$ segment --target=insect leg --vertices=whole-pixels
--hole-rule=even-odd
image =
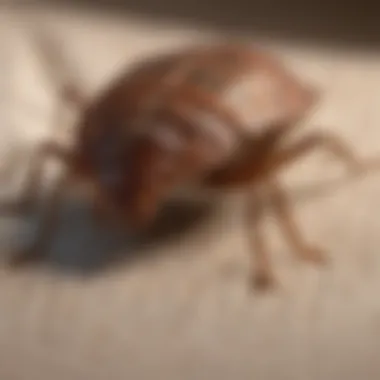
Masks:
[[[323,262],[324,258],[322,253],[316,248],[310,246],[305,242],[296,226],[291,213],[291,209],[283,191],[275,182],[270,179],[274,174],[316,149],[324,149],[345,164],[356,174],[360,174],[372,168],[380,167],[380,159],[376,158],[367,161],[358,158],[354,151],[345,144],[338,138],[332,135],[318,132],[304,137],[288,147],[273,149],[270,155],[265,149],[265,154],[254,154],[214,173],[205,179],[206,186],[221,188],[248,186],[258,184],[267,184],[267,193],[287,239],[295,249],[295,253],[300,257],[317,262]],[[257,266],[253,273],[256,284],[262,287],[273,282],[273,276],[270,264],[268,260],[268,252],[263,234],[262,216],[263,210],[250,207],[248,225],[252,234],[252,244],[257,260]],[[257,197],[257,193],[252,196]]]
[[[277,181],[273,179],[268,181],[268,188],[270,195],[271,204],[282,229],[285,237],[294,250],[294,254],[298,257],[305,260],[319,263],[323,263],[325,259],[323,252],[319,248],[312,246],[304,240],[301,233],[294,220],[290,203],[286,195],[285,191]]]
[[[269,256],[269,252],[265,236],[264,218],[266,209],[265,188],[261,188],[254,192],[249,194],[249,204],[247,208],[246,218],[246,228],[248,228],[248,235],[254,256],[251,257],[255,259],[252,263],[251,275],[252,277],[253,287],[261,290],[265,290],[275,286],[275,278]]]
[[[276,171],[289,164],[304,155],[309,153],[313,150],[319,149],[323,149],[342,162],[355,174],[361,174],[370,169],[380,169],[380,157],[375,157],[374,159],[366,160],[359,158],[353,149],[351,148],[340,139],[332,134],[320,132],[316,132],[302,138],[289,147],[279,151],[268,159],[265,168],[266,172]]]
[[[51,38],[52,34],[49,30],[45,30],[40,26],[34,28],[33,34],[34,36],[34,42],[40,56],[44,62],[46,72],[50,77],[51,82],[55,85],[62,101],[65,103],[75,107],[81,109],[87,104],[87,96],[83,93],[82,89],[78,84],[78,78],[74,78],[74,71],[67,60],[63,57],[59,44]]]

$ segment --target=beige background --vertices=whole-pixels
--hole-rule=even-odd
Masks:
[[[66,271],[45,266],[14,273],[0,269],[0,379],[138,379],[302,379],[347,380],[363,378],[376,379],[380,378],[380,261],[379,251],[380,175],[373,175],[321,196],[300,196],[299,188],[342,175],[341,165],[316,154],[291,169],[284,178],[293,193],[299,223],[308,238],[325,248],[332,261],[327,268],[317,268],[294,261],[277,230],[269,227],[274,263],[281,285],[277,292],[263,296],[248,294],[246,284],[248,253],[241,217],[241,197],[231,196],[219,203],[206,215],[194,207],[170,223],[145,246],[132,251],[130,263],[120,264],[91,276],[76,275],[72,269],[102,259],[108,250],[126,252],[125,239],[113,231],[93,230],[85,210],[69,207],[52,254]],[[147,53],[213,37],[210,30],[137,18],[131,16],[39,8],[21,13],[3,6],[0,10],[1,124],[3,135],[1,140],[2,164],[13,161],[13,175],[3,180],[2,197],[17,196],[17,187],[28,162],[28,156],[37,142],[47,136],[58,136],[73,115],[64,115],[58,124],[54,118],[56,95],[30,37],[29,29],[35,22],[47,24],[90,93],[94,92],[122,66]],[[321,125],[338,133],[365,157],[380,151],[380,106],[380,55],[373,51],[355,51],[308,46],[260,37],[258,41],[265,43],[304,77],[319,86],[324,94],[317,112],[306,121],[305,130]],[[2,243],[6,252],[17,244],[25,244],[24,235],[33,232],[33,223],[4,216],[1,220]]]

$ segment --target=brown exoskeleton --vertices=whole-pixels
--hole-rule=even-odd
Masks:
[[[285,139],[315,104],[318,98],[316,90],[297,80],[282,64],[269,54],[244,44],[221,43],[210,46],[197,46],[142,62],[118,77],[94,100],[89,103],[73,83],[63,83],[60,89],[65,100],[75,104],[82,113],[75,134],[75,144],[70,150],[54,142],[43,143],[38,151],[20,204],[28,207],[37,191],[43,164],[46,158],[55,157],[65,163],[67,170],[56,186],[34,245],[13,258],[13,264],[17,265],[44,256],[56,226],[57,213],[66,185],[73,180],[91,183],[95,188],[94,208],[98,214],[116,219],[135,229],[143,229],[153,221],[160,206],[176,187],[188,183],[195,183],[202,187],[222,190],[233,187],[247,190],[247,226],[255,260],[252,269],[253,284],[262,288],[272,286],[275,280],[269,260],[262,218],[265,210],[262,197],[271,201],[274,211],[295,254],[300,258],[320,263],[325,259],[321,251],[304,240],[295,224],[286,195],[277,177],[279,171],[315,149],[324,149],[345,163],[349,169],[358,173],[368,169],[375,162],[362,160],[338,138],[326,132],[313,132],[290,144],[285,145]]]

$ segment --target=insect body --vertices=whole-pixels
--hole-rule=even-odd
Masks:
[[[86,103],[81,95],[72,97],[82,113],[76,131],[76,139],[72,148],[66,149],[53,142],[42,144],[22,200],[33,198],[43,162],[42,157],[54,156],[64,161],[68,169],[61,181],[78,180],[92,184],[95,188],[94,209],[135,229],[145,228],[153,221],[161,204],[171,195],[175,188],[189,182],[195,182],[204,187],[222,190],[232,187],[247,190],[246,214],[249,240],[255,257],[252,273],[253,283],[260,287],[272,286],[275,280],[269,260],[263,228],[264,201],[270,200],[274,211],[295,254],[304,259],[320,262],[324,260],[323,254],[304,240],[294,224],[289,203],[277,177],[280,170],[316,148],[324,148],[348,165],[350,169],[360,172],[368,168],[372,162],[363,162],[338,138],[322,132],[314,132],[289,145],[285,145],[285,138],[297,125],[316,103],[317,93],[313,88],[300,82],[278,61],[267,53],[243,44],[222,43],[206,47],[195,47],[145,60],[118,77],[93,101]],[[41,256],[51,238],[56,221],[56,215],[64,187],[61,182],[55,190],[40,232],[32,249],[15,256],[14,263],[20,263]],[[72,82],[63,85],[63,93],[76,93]]]

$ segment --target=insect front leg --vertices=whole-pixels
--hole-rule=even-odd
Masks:
[[[256,154],[254,143],[252,147],[253,154],[243,159],[213,173],[205,180],[205,184],[212,187],[224,188],[233,187],[245,187],[257,184],[266,184],[268,199],[272,202],[273,210],[280,224],[289,243],[293,246],[295,253],[298,257],[320,263],[325,261],[325,257],[319,249],[311,246],[305,241],[295,224],[289,203],[284,192],[272,178],[280,171],[316,149],[324,149],[343,162],[355,173],[362,173],[366,170],[380,166],[380,160],[376,158],[367,161],[361,159],[345,144],[335,136],[322,133],[315,133],[304,137],[288,147],[273,149],[269,152],[265,149],[264,154]],[[248,226],[251,235],[253,251],[258,262],[257,267],[253,272],[254,283],[261,288],[266,287],[273,282],[273,276],[263,235],[263,228],[260,216],[263,212],[251,211]]]
[[[326,262],[326,258],[322,250],[317,247],[310,244],[305,240],[295,222],[291,206],[284,190],[278,182],[273,178],[268,177],[257,186],[259,190],[249,194],[248,220],[246,225],[248,231],[253,253],[255,258],[251,272],[254,287],[260,290],[272,288],[276,285],[276,279],[270,262],[268,246],[265,235],[264,217],[267,210],[266,206],[271,206],[280,227],[283,231],[284,236],[293,249],[294,255],[298,258],[315,263],[321,264]]]
[[[380,169],[380,157],[376,157],[369,159],[363,159],[358,156],[355,151],[351,148],[338,137],[326,132],[314,132],[302,138],[287,148],[280,150],[275,154],[268,158],[264,171],[269,172],[274,170],[278,170],[294,162],[303,156],[319,149],[324,150],[332,156],[345,164],[350,171],[355,174],[362,174],[370,170]]]
[[[264,220],[266,208],[266,190],[265,186],[262,186],[253,192],[248,194],[248,204],[246,216],[246,222],[245,226],[248,230],[248,235],[253,254],[252,259],[252,265],[250,273],[253,287],[260,290],[267,290],[275,286],[276,282],[269,256],[269,252],[265,230]]]
[[[286,239],[293,248],[293,252],[298,258],[317,263],[324,263],[326,259],[322,250],[317,247],[310,245],[303,237],[299,229],[296,225],[293,214],[291,205],[288,199],[285,191],[279,183],[274,179],[269,179],[267,182],[267,186],[270,197],[271,205]]]

